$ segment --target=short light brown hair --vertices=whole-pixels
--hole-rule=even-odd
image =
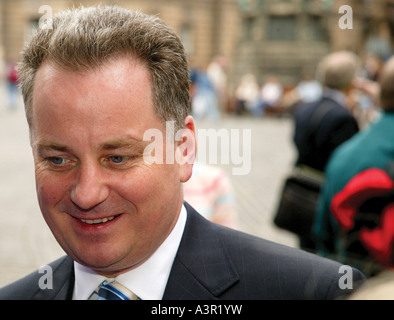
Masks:
[[[191,113],[189,90],[189,71],[185,51],[180,38],[160,18],[114,6],[85,7],[75,8],[60,12],[53,16],[52,28],[38,28],[31,39],[22,52],[22,59],[19,65],[19,82],[25,105],[27,120],[31,128],[32,122],[32,98],[35,76],[37,71],[44,61],[49,61],[61,69],[77,72],[91,70],[99,67],[111,59],[123,56],[129,56],[143,63],[150,71],[153,95],[153,103],[157,114],[163,121],[174,120],[176,129],[184,127],[184,118]]]
[[[380,104],[382,109],[386,111],[394,112],[394,56],[388,60],[384,66],[379,76],[380,92]]]

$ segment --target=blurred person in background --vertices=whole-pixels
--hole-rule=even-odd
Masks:
[[[261,88],[257,99],[251,110],[252,116],[259,117],[264,116],[266,109],[269,108],[276,109],[274,108],[279,107],[283,94],[284,89],[277,76],[275,75],[268,75],[267,79]]]
[[[376,81],[363,77],[356,77],[353,82],[353,89],[350,95],[349,100],[349,104],[353,114],[357,121],[359,126],[360,130],[362,130],[366,128],[380,117],[381,113],[378,100],[379,92],[379,85]]]
[[[14,62],[9,64],[6,70],[6,74],[7,90],[9,101],[9,108],[14,111],[17,107],[18,85],[18,79],[17,64]]]
[[[220,118],[219,106],[218,104],[219,102],[217,93],[213,83],[205,70],[198,68],[193,68],[190,73],[191,84],[192,114],[194,118],[198,121],[207,118],[212,121],[218,121]]]
[[[302,103],[297,106],[295,110],[294,117],[295,128],[294,133],[294,142],[297,149],[298,155],[296,162],[297,167],[308,170],[312,169],[312,171],[323,179],[323,172],[329,158],[332,153],[338,146],[358,132],[359,128],[356,120],[348,108],[347,98],[353,86],[353,82],[360,64],[359,58],[353,53],[345,51],[340,51],[327,55],[319,64],[317,68],[317,77],[323,88],[323,93],[321,98],[316,101],[309,103]],[[311,232],[300,236],[300,246],[314,250],[315,244]]]
[[[227,84],[228,86],[227,74],[228,64],[226,58],[222,55],[217,55],[213,60],[208,66],[206,71],[209,79],[210,79],[215,90],[218,101],[219,109],[223,111],[228,109],[228,99]]]
[[[308,74],[304,74],[301,81],[298,83],[294,90],[299,99],[298,103],[309,103],[314,102],[320,99],[322,95],[322,86],[320,82],[314,79]]]
[[[323,87],[323,94],[320,100],[311,103],[299,105],[295,111],[294,118],[295,123],[294,140],[298,152],[297,165],[304,165],[319,171],[324,171],[325,166],[330,155],[338,146],[358,132],[359,128],[356,120],[348,108],[347,97],[353,87],[353,81],[359,66],[359,59],[355,54],[344,51],[333,53],[325,57],[319,64],[317,70],[317,77]]]
[[[334,219],[332,215],[331,206],[332,199],[338,192],[342,190],[349,180],[359,173],[370,168],[377,168],[384,169],[394,158],[394,57],[387,62],[379,76],[379,98],[382,115],[378,120],[343,144],[335,151],[329,161],[325,171],[325,181],[321,191],[313,231],[317,244],[318,253],[322,255],[340,258],[341,250],[341,243],[338,237],[339,231],[338,223]]]
[[[184,194],[185,200],[195,208],[199,213],[212,222],[232,228],[238,229],[238,216],[236,210],[235,196],[230,178],[224,170],[217,166],[212,165],[195,163],[193,169],[192,177],[183,185],[184,189]]]
[[[248,73],[248,74],[243,75],[237,88],[235,92],[235,104],[234,108],[236,114],[240,115],[246,112],[250,113],[259,98],[259,87],[256,79],[253,74]]]
[[[370,52],[367,52],[363,60],[363,75],[366,79],[374,81],[377,81],[382,68],[384,64],[384,63],[383,59],[378,56],[377,55]]]

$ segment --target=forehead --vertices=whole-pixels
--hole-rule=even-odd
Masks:
[[[84,68],[62,67],[49,60],[44,62],[37,71],[33,87],[33,98],[40,98],[40,93],[47,94],[51,89],[55,94],[60,93],[66,90],[72,90],[72,93],[83,93],[87,99],[86,94],[92,91],[98,87],[103,90],[103,94],[109,95],[112,93],[117,94],[125,92],[124,87],[129,92],[134,94],[143,90],[151,92],[151,82],[149,72],[145,65],[135,59],[128,57],[120,57],[108,61],[96,67]],[[42,90],[47,88],[50,90]]]
[[[39,127],[43,129],[43,122],[61,121],[61,125],[66,124],[74,126],[78,124],[84,128],[96,126],[102,130],[106,126],[116,126],[119,121],[128,121],[130,127],[136,130],[146,130],[152,127],[157,127],[158,122],[162,122],[157,115],[153,103],[150,75],[147,69],[143,64],[129,58],[118,58],[107,63],[98,68],[81,72],[62,70],[53,63],[47,62],[40,67],[36,75],[33,91],[32,126],[33,131]]]

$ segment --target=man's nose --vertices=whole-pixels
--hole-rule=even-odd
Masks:
[[[92,164],[90,165],[81,165],[79,169],[78,176],[76,182],[71,191],[71,199],[76,205],[82,209],[87,210],[93,208],[106,200],[109,195],[109,189],[105,182],[101,173],[100,168],[96,167],[96,166]]]

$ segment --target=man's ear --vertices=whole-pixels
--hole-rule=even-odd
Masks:
[[[180,181],[185,182],[189,180],[192,174],[193,165],[196,157],[197,147],[195,132],[195,127],[194,120],[192,116],[187,116],[185,119],[185,127],[177,132],[175,139],[177,148],[176,149],[176,155],[175,153],[176,160],[180,167]]]

